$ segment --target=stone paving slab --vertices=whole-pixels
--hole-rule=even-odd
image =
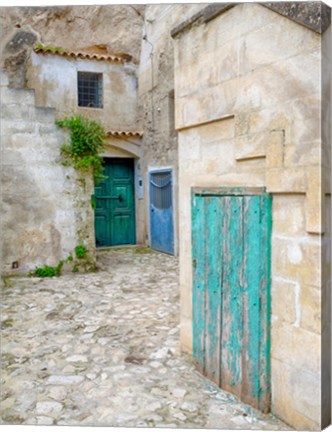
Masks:
[[[99,271],[91,274],[70,274],[51,279],[29,278],[7,278],[2,291],[1,342],[2,370],[1,375],[1,424],[146,427],[289,430],[287,426],[271,415],[264,415],[240,402],[237,398],[219,389],[196,371],[189,356],[179,353],[179,306],[178,263],[175,257],[138,248],[121,248],[98,253]]]

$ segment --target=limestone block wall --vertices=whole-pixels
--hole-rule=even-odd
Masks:
[[[329,160],[330,132],[322,133],[322,106],[330,107],[330,93],[324,88],[323,93],[326,101],[322,101],[322,39],[321,35],[258,4],[246,3],[238,5],[207,22],[197,20],[175,36],[175,90],[176,128],[179,133],[179,193],[181,316],[181,341],[183,349],[192,351],[192,296],[191,223],[190,192],[192,187],[231,186],[265,187],[273,196],[271,354],[272,411],[291,426],[301,429],[317,429],[328,422],[328,392],[321,393],[321,385],[327,375],[326,369],[322,371],[322,329],[327,341],[330,311],[326,303],[330,286],[329,247],[330,228],[324,218],[330,216]],[[325,365],[330,355],[325,354]],[[325,77],[325,87],[330,80]]]
[[[25,89],[15,89],[8,87],[7,76],[1,73],[1,228],[2,270],[3,274],[26,274],[37,266],[55,265],[70,254],[78,244],[85,244],[90,254],[90,259],[95,260],[93,213],[90,203],[92,185],[87,178],[84,186],[79,182],[75,171],[71,168],[63,167],[59,161],[60,149],[66,138],[62,130],[55,126],[55,113],[53,109],[36,107],[34,91]]]
[[[54,54],[44,54],[32,52],[27,68],[27,87],[35,89],[37,105],[55,108],[58,115],[74,115],[78,113],[101,122],[107,130],[136,130],[137,100],[137,88],[136,65],[129,63],[112,63],[104,61],[75,59],[64,57]],[[94,108],[78,107],[77,84],[77,71],[103,73],[103,108]]]
[[[175,251],[177,255],[178,247],[177,233],[178,229],[178,211],[177,207],[178,197],[178,158],[177,151],[178,147],[177,136],[174,126],[174,66],[173,41],[170,36],[170,30],[180,22],[203,8],[203,4],[194,4],[160,5],[154,4],[146,6],[143,30],[143,36],[138,76],[139,87],[138,91],[139,99],[139,108],[138,112],[140,128],[144,130],[143,151],[144,157],[141,162],[141,171],[144,175],[144,198],[145,216],[144,233],[145,241],[150,242],[149,217],[149,202],[148,171],[152,169],[173,168],[173,198],[175,237]]]

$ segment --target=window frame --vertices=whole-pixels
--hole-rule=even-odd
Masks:
[[[77,71],[77,107],[82,108],[103,109],[103,73],[98,72],[86,71]],[[85,77],[86,82],[81,83],[83,82]],[[85,89],[86,93],[83,93]]]

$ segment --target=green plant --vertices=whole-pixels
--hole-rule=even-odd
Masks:
[[[77,116],[67,117],[61,119],[57,119],[56,124],[62,128],[66,128],[70,130],[70,142],[62,145],[61,149],[61,153],[64,158],[64,163],[72,165],[76,169],[82,172],[88,172],[92,169],[96,184],[101,178],[105,178],[102,174],[104,168],[102,155],[104,148],[104,141],[106,134],[102,125],[97,121],[88,119],[80,115]]]
[[[78,259],[81,259],[85,257],[87,253],[87,250],[85,246],[81,244],[75,247],[75,254]]]
[[[44,277],[55,277],[53,276],[59,277],[61,274],[62,268],[64,264],[64,260],[61,260],[56,267],[47,265],[47,264],[42,267],[36,267],[34,271],[30,272],[29,276]]]
[[[44,45],[40,43],[34,48],[39,49],[41,49],[45,51],[56,53],[62,53],[65,51],[62,48],[58,47],[54,47],[50,45]]]
[[[95,195],[91,195],[91,206],[93,210],[96,210],[97,206]]]
[[[72,255],[70,253],[65,260],[61,260],[55,267],[47,265],[46,263],[43,267],[37,267],[32,271],[29,274],[30,277],[52,277],[56,276],[57,277],[61,276],[63,266],[66,263],[72,262],[74,259]],[[82,245],[78,245],[75,249],[75,253],[77,257],[78,258],[79,258],[78,254],[82,254],[82,257],[86,255],[87,251],[87,249]],[[76,248],[78,248],[78,252],[77,253]]]

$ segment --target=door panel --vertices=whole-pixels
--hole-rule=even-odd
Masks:
[[[198,370],[222,388],[235,394],[245,402],[264,411],[268,411],[270,402],[269,364],[270,346],[270,295],[269,291],[270,267],[270,227],[271,199],[267,194],[260,195],[221,195],[217,196],[201,195],[193,196],[192,217],[193,277],[193,353]]]
[[[151,247],[156,250],[167,253],[172,254],[174,253],[174,240],[173,217],[172,186],[172,170],[160,170],[162,171],[150,172],[150,223]]]
[[[107,177],[95,186],[95,198],[96,202],[95,219],[96,246],[110,246],[126,244],[135,244],[135,218],[134,195],[134,171],[133,160],[129,159],[114,159],[105,159],[105,168],[103,174]]]

